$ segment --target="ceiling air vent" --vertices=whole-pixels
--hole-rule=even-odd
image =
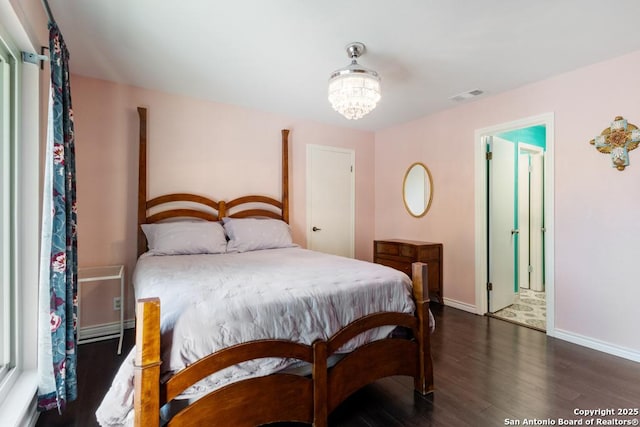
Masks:
[[[449,99],[456,102],[460,102],[480,95],[483,94],[483,91],[478,89],[474,89],[469,91],[458,94],[451,97]]]

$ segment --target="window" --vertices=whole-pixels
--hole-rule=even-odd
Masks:
[[[37,388],[37,313],[38,287],[40,194],[39,188],[40,176],[39,167],[41,134],[45,128],[40,117],[41,103],[47,101],[40,96],[40,82],[45,83],[47,75],[37,65],[21,63],[20,51],[36,52],[38,48],[32,41],[41,39],[46,41],[46,29],[40,34],[29,35],[26,30],[31,25],[19,2],[0,0],[0,421],[1,426],[12,427],[34,425],[37,418],[35,407],[35,396]]]
[[[15,233],[14,213],[15,209],[15,170],[16,126],[17,110],[16,106],[17,92],[17,68],[19,63],[4,40],[0,39],[0,311],[1,315],[0,328],[0,383],[4,380],[10,370],[15,366],[16,346],[14,298]]]

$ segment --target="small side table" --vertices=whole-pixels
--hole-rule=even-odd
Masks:
[[[80,284],[91,282],[116,280],[120,280],[120,328],[118,334],[105,335],[82,340],[78,340],[78,344],[88,343],[103,340],[119,337],[117,355],[121,354],[124,331],[124,265],[116,265],[114,266],[78,268],[78,292],[77,296],[78,302],[77,325],[77,330],[80,331],[80,312],[81,308],[80,299],[81,294],[80,289]]]

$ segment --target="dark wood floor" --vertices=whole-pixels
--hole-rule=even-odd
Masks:
[[[448,307],[434,306],[433,311],[438,326],[432,340],[436,391],[431,396],[423,397],[412,392],[412,379],[400,377],[386,378],[366,387],[350,397],[330,417],[330,426],[449,426],[508,426],[508,420],[541,419],[572,419],[586,418],[574,415],[574,409],[640,408],[640,364],[548,337],[543,333],[493,318],[478,316]],[[112,340],[81,345],[78,352],[79,398],[70,404],[61,416],[54,412],[41,414],[37,426],[69,426],[88,427],[97,425],[94,413],[124,356],[115,356],[117,342]],[[124,348],[129,349],[133,344],[133,331],[127,331]],[[604,420],[635,418],[610,416],[600,418]]]

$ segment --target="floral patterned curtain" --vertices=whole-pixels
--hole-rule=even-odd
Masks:
[[[40,271],[38,353],[39,386],[38,397],[38,409],[42,411],[57,408],[60,413],[68,401],[73,401],[77,396],[76,362],[77,258],[76,172],[75,167],[74,130],[68,67],[69,54],[56,22],[49,22],[49,35],[51,78],[44,189]]]

